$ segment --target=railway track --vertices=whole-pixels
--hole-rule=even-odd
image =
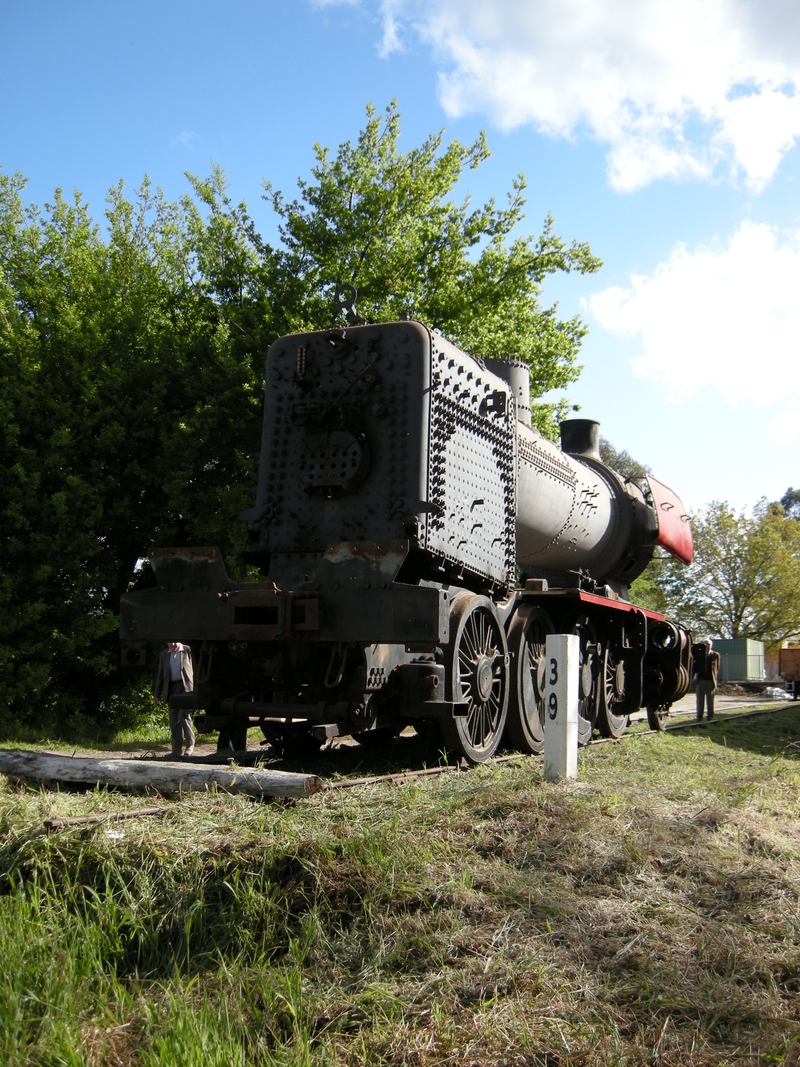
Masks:
[[[457,771],[471,770],[475,767],[506,764],[541,757],[520,753],[514,753],[492,758],[482,764],[468,764],[464,761],[433,767],[358,778],[344,778],[326,782],[326,791],[385,784],[398,786],[423,779]],[[791,701],[782,701],[771,707],[718,714],[710,723],[706,720],[698,722],[693,713],[683,713],[662,732],[670,732],[704,728],[714,729],[721,724],[730,724],[775,714],[791,706]],[[648,729],[628,731],[620,738],[600,738],[593,740],[591,747],[608,744],[619,744],[660,733]],[[646,716],[633,720],[634,724],[646,722]]]
[[[512,753],[490,759],[484,764],[468,764],[464,759],[456,764],[445,764],[413,770],[399,771],[365,777],[343,777],[339,779],[325,781],[323,793],[352,788],[385,785],[398,786],[455,771],[468,771],[480,766],[500,765],[528,760],[535,757],[521,753]],[[761,707],[718,715],[712,723],[698,722],[690,713],[680,713],[672,724],[666,727],[666,732],[703,728],[715,729],[720,723],[732,725],[752,719],[776,714],[790,706],[792,702],[780,702],[777,706]],[[48,832],[117,819],[124,819],[165,814],[169,809],[162,807],[112,813],[103,813],[64,819],[46,820],[44,824]],[[660,731],[635,728],[642,723],[646,723],[646,717],[634,719],[634,729],[627,732],[619,739],[601,738],[593,741],[592,745],[617,744],[649,736]],[[196,762],[205,763],[210,761],[201,757]],[[235,759],[228,757],[227,762],[232,765]],[[238,755],[240,759],[248,755],[243,752]]]

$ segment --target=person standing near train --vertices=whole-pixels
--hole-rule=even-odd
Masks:
[[[696,688],[696,715],[698,721],[702,721],[705,706],[708,722],[714,718],[714,706],[718,672],[721,660],[719,653],[713,651],[713,641],[707,638],[703,643],[705,650],[705,654],[698,670],[695,674]]]
[[[193,691],[193,671],[190,647],[171,641],[167,644],[167,649],[160,654],[154,690],[154,702],[156,707],[168,700],[169,696]],[[195,739],[190,711],[186,709],[169,707],[172,754],[175,758],[180,756],[182,743],[186,744],[182,755],[190,756],[194,753]]]

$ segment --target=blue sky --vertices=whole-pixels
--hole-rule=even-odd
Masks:
[[[789,485],[800,487],[800,173],[800,5],[794,0],[381,0],[230,0],[225,6],[199,0],[30,2],[0,5],[0,167],[28,176],[30,199],[43,204],[57,187],[81,190],[99,216],[107,188],[122,178],[132,188],[145,173],[172,198],[187,190],[184,171],[206,174],[212,160],[225,167],[235,199],[245,199],[265,237],[273,232],[269,208],[260,200],[262,177],[289,194],[311,164],[314,141],[333,146],[358,134],[368,100],[380,109],[397,97],[402,115],[403,146],[411,148],[433,129],[468,143],[485,128],[493,156],[464,182],[474,199],[503,198],[520,170],[530,184],[526,230],[536,234],[548,209],[561,236],[586,240],[606,264],[599,275],[549,280],[542,296],[567,315],[580,311],[590,329],[582,352],[583,374],[569,396],[618,448],[628,449],[695,509],[716,498],[747,509],[761,496],[778,499]]]

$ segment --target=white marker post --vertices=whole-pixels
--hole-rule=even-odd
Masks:
[[[577,777],[578,723],[579,713],[579,664],[580,650],[579,637],[573,634],[551,635],[546,637],[545,720],[544,779],[552,781]]]

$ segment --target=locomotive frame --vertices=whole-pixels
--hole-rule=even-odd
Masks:
[[[561,450],[531,428],[527,366],[512,361],[475,359],[415,320],[281,337],[268,354],[264,422],[256,506],[239,517],[249,523],[242,559],[260,568],[263,582],[231,582],[218,548],[163,548],[150,554],[156,587],[126,594],[120,613],[123,663],[143,664],[149,642],[179,639],[193,647],[195,691],[169,698],[170,704],[204,712],[197,726],[220,731],[219,747],[245,748],[248,727],[258,725],[277,751],[313,748],[332,736],[351,735],[364,745],[383,745],[407,726],[475,763],[489,758],[503,740],[525,752],[540,752],[544,743],[544,643],[548,632],[574,632],[580,636],[580,743],[588,744],[594,731],[620,737],[633,710],[646,706],[651,727],[662,728],[670,705],[687,691],[691,674],[691,634],[681,626],[628,602],[628,584],[644,569],[657,544],[690,563],[692,540],[680,500],[653,478],[650,498],[603,464],[597,450],[597,424],[585,419],[563,423]]]

